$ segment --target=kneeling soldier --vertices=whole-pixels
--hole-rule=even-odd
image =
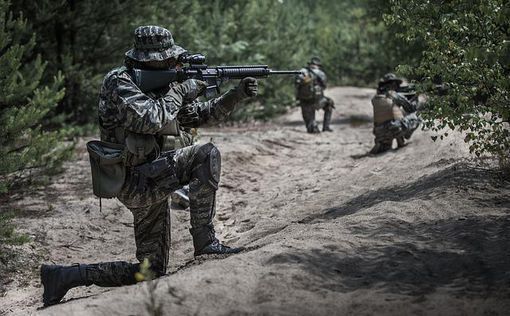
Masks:
[[[206,88],[205,82],[192,79],[180,83],[174,82],[165,88],[143,93],[133,81],[130,70],[134,68],[153,70],[181,67],[177,57],[186,51],[175,44],[170,32],[162,27],[152,26],[142,26],[135,30],[134,48],[127,52],[124,66],[113,70],[106,75],[100,92],[99,109],[99,121],[102,143],[124,148],[121,171],[125,172],[120,183],[118,192],[112,193],[133,213],[136,245],[136,257],[141,262],[147,259],[150,263],[150,270],[157,277],[165,275],[169,258],[170,236],[170,218],[168,197],[174,191],[188,184],[191,216],[191,232],[196,256],[207,254],[228,254],[240,252],[242,248],[231,248],[222,244],[215,236],[213,221],[215,213],[216,192],[220,178],[221,159],[219,150],[211,143],[189,146],[161,153],[167,135],[180,136],[191,128],[224,120],[232,111],[241,99],[257,95],[257,81],[253,78],[241,79],[239,86],[216,98],[203,102],[195,100]],[[59,303],[70,288],[95,284],[107,287],[133,284],[137,282],[135,275],[140,269],[139,264],[119,261],[90,264],[76,264],[71,266],[45,265],[41,266],[41,278],[44,289],[43,300],[45,306]],[[105,182],[113,181],[106,176]]]
[[[409,139],[413,133],[419,126],[421,120],[416,114],[416,104],[410,101],[404,96],[396,92],[403,81],[390,72],[384,76],[378,84],[377,93],[371,100],[373,106],[374,120],[374,126],[373,131],[375,138],[375,144],[370,153],[377,154],[390,150],[392,147],[393,139],[396,139],[399,148],[405,146],[405,139]]]

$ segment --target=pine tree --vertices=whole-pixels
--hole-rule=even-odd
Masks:
[[[36,173],[50,170],[58,166],[66,158],[70,155],[72,146],[63,144],[64,131],[45,131],[42,123],[46,116],[53,110],[64,95],[64,90],[61,86],[64,78],[60,75],[56,76],[50,86],[43,86],[40,82],[47,64],[38,55],[34,56],[31,51],[36,43],[35,35],[29,29],[26,19],[22,17],[14,18],[8,0],[0,0],[0,13],[2,20],[0,24],[0,193],[6,193],[13,184],[23,180],[29,180]]]
[[[98,92],[104,75],[112,68],[122,63],[124,58],[124,52],[131,47],[133,40],[133,32],[136,26],[135,18],[139,16],[143,25],[147,18],[157,9],[155,5],[148,5],[142,1],[133,0],[119,1],[109,1],[95,0],[83,1],[71,0],[65,1],[43,0],[36,1],[28,0],[18,0],[13,3],[13,11],[22,13],[36,32],[38,40],[33,52],[39,54],[48,62],[48,70],[43,77],[43,81],[51,82],[53,78],[60,70],[64,76],[65,97],[58,104],[57,110],[58,114],[65,114],[65,122],[82,124],[95,123],[97,118],[96,113]]]

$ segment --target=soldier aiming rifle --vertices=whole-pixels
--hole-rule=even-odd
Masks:
[[[196,55],[187,55],[183,48],[175,44],[172,35],[167,29],[156,26],[142,26],[135,29],[134,48],[125,53],[125,65],[112,70],[105,77],[100,91],[98,112],[101,140],[88,142],[87,146],[90,155],[94,193],[101,198],[117,198],[133,213],[136,247],[136,256],[139,262],[149,261],[151,274],[159,278],[166,273],[169,256],[170,240],[170,212],[168,197],[174,191],[189,183],[189,198],[191,218],[191,230],[195,256],[214,254],[231,254],[240,252],[243,248],[226,246],[216,238],[213,222],[215,211],[216,197],[221,171],[221,157],[218,148],[211,143],[192,145],[188,130],[207,124],[212,124],[225,120],[242,99],[257,96],[258,84],[254,77],[264,77],[274,74],[297,74],[297,71],[274,72],[266,66],[234,66],[208,67],[202,63],[206,60]],[[59,303],[69,289],[79,286],[97,285],[107,287],[127,285],[142,281],[139,263],[118,261],[89,264],[75,264],[70,266],[41,265],[41,280],[44,287],[43,300],[45,306]],[[219,93],[219,84],[228,79],[240,79],[239,85],[216,97],[203,102],[196,99],[201,95],[209,96]],[[169,135],[183,139],[184,147],[167,151],[162,150]],[[189,63],[190,67],[183,67],[183,63]]]

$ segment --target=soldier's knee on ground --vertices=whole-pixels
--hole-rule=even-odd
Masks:
[[[218,148],[211,143],[208,143],[201,146],[196,154],[192,165],[193,171],[192,173],[193,177],[199,180],[201,184],[207,185],[216,190],[218,186],[220,178],[221,168],[221,156]]]

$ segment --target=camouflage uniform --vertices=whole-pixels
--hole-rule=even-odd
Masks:
[[[191,141],[192,137],[187,132],[191,128],[224,120],[240,100],[249,96],[241,87],[229,91],[217,98],[204,102],[194,100],[205,87],[205,83],[191,79],[181,83],[173,83],[167,88],[143,94],[133,81],[126,66],[114,69],[106,75],[100,92],[99,117],[101,140],[112,143],[125,144],[128,150],[125,161],[127,172],[124,184],[117,197],[133,213],[136,245],[136,257],[141,262],[147,258],[156,277],[165,274],[168,262],[170,242],[170,212],[168,198],[171,193],[189,183],[191,223],[195,255],[220,252],[225,253],[239,252],[241,248],[231,248],[224,246],[216,239],[213,224],[216,194],[219,182],[221,159],[218,149],[212,143],[188,146],[174,150],[160,152],[168,135]],[[135,274],[139,269],[139,263],[109,262],[96,264],[80,265],[76,267],[42,266],[41,277],[45,287],[44,300],[45,305],[57,304],[69,288],[80,285],[118,286],[136,283]],[[151,56],[142,50],[129,51],[125,55],[138,61],[163,60],[183,52],[181,48],[174,44],[169,31],[158,27],[140,27],[134,32],[142,45],[161,44],[170,39],[171,43],[164,52],[158,51]],[[156,159],[163,159],[169,163],[158,178],[146,178],[137,167],[150,164]]]
[[[327,79],[326,75],[322,70],[318,68],[320,65],[320,59],[317,57],[313,57],[309,63],[308,67],[302,68],[300,75],[296,76],[295,84],[296,86],[296,97],[302,110],[302,114],[305,124],[308,133],[320,133],[319,129],[315,120],[315,112],[320,109],[324,110],[323,131],[331,131],[330,124],[334,103],[331,98],[324,96],[324,90],[326,89]]]
[[[384,88],[393,83],[399,84],[403,81],[397,78],[394,74],[388,74],[380,81],[377,93],[372,99],[374,115],[374,126],[373,131],[375,138],[375,144],[371,151],[374,155],[388,150],[392,148],[393,139],[396,139],[398,147],[405,147],[405,139],[410,139],[411,135],[419,126],[421,120],[416,114],[416,104],[410,101],[405,97],[394,91],[394,87]]]
[[[168,198],[173,191],[186,184],[190,184],[190,204],[192,232],[206,226],[213,236],[212,219],[214,215],[215,189],[193,180],[192,172],[197,160],[198,151],[202,148],[214,148],[212,144],[189,146],[160,154],[169,156],[175,163],[175,175],[178,181],[174,186],[162,186],[157,183],[147,183],[140,185],[135,170],[128,167],[127,179],[118,199],[132,211],[134,217],[135,235],[137,246],[137,259],[141,261],[145,258],[149,259],[154,270],[160,274],[165,274],[170,243],[170,234]],[[118,143],[123,143],[122,131],[134,133],[155,135],[157,147],[162,148],[165,137],[160,133],[165,133],[166,124],[175,124],[177,114],[185,98],[194,91],[193,84],[174,84],[168,90],[149,93],[142,93],[131,79],[125,67],[113,71],[106,76],[100,93],[99,116],[102,140]],[[243,96],[233,89],[220,97],[206,102],[195,102],[188,104],[199,116],[201,121],[196,124],[214,123],[225,119],[233,109],[235,105]],[[127,160],[131,166],[147,162],[130,153]],[[156,148],[146,159],[153,159],[157,152]],[[177,128],[177,136],[186,132]],[[195,245],[197,250],[206,245]]]
[[[165,144],[164,150],[173,150],[196,144],[198,144],[198,127],[193,129],[188,129],[184,130],[181,134],[187,136],[178,138],[171,136],[167,137]],[[181,208],[187,209],[189,206],[189,185],[186,185],[181,188],[171,193],[170,198],[172,206],[177,206]]]

